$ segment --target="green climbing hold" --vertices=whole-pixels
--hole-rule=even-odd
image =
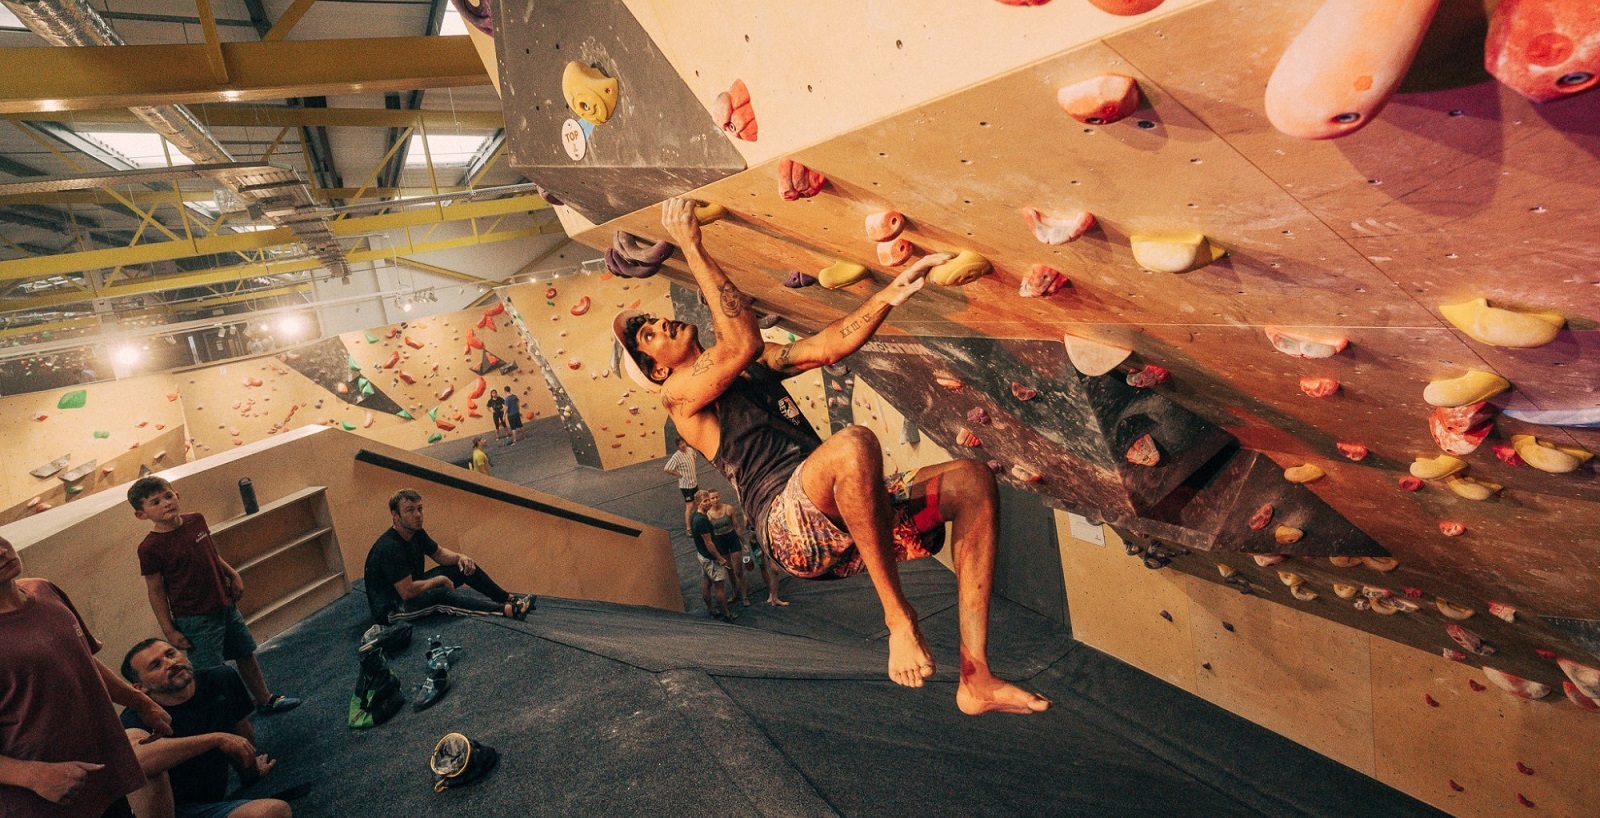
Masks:
[[[65,490],[68,495],[75,495],[81,493],[85,488],[81,485],[74,485],[68,486]]]
[[[555,302],[551,301],[547,301],[547,306],[555,307]]]
[[[370,396],[375,393],[375,389],[369,380],[364,377],[358,376],[356,383],[360,394],[364,396]]]
[[[347,367],[352,370],[359,371],[362,367],[352,356],[347,358]]]
[[[92,436],[96,439],[108,439],[110,435],[108,431],[94,431]]]
[[[403,409],[396,413],[398,417],[408,420],[414,420],[414,416],[409,413],[409,411]]]
[[[368,344],[375,344],[379,342],[379,337],[372,333],[368,332],[369,333],[365,333],[365,339]]]
[[[436,432],[427,437],[427,443],[435,443],[441,441],[443,436],[442,433]]]
[[[428,411],[428,415],[431,420],[437,421],[437,416],[439,408],[436,406]]]
[[[344,431],[354,431],[357,427],[356,425],[348,421],[341,421],[340,425]]]
[[[58,401],[57,409],[69,409],[82,408],[86,405],[87,395],[86,390],[80,389],[65,393]]]

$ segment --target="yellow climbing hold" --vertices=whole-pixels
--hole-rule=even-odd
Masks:
[[[1466,477],[1451,476],[1447,480],[1447,486],[1456,495],[1468,500],[1481,501],[1488,500],[1501,490],[1502,486]]]
[[[568,107],[580,117],[594,124],[604,124],[609,118],[617,105],[619,92],[617,79],[605,76],[601,71],[577,61],[570,61],[565,67],[562,79],[562,91]]]
[[[1211,264],[1225,255],[1225,251],[1214,245],[1203,235],[1195,233],[1182,235],[1162,237],[1135,235],[1130,238],[1133,256],[1142,268],[1156,272],[1171,273],[1181,273]]]
[[[1550,473],[1570,473],[1593,457],[1593,453],[1578,447],[1558,446],[1548,441],[1541,440],[1532,435],[1524,435],[1512,436],[1512,444],[1517,454],[1532,467]]]
[[[1476,341],[1493,346],[1515,348],[1535,348],[1549,343],[1555,338],[1565,323],[1564,315],[1552,313],[1521,312],[1489,306],[1486,299],[1479,298],[1472,301],[1439,307],[1440,312],[1450,323]]]
[[[1131,349],[1071,335],[1066,333],[1063,338],[1070,362],[1082,375],[1094,377],[1106,374],[1114,369],[1131,355]]]
[[[829,289],[837,289],[851,285],[868,277],[868,270],[862,265],[844,261],[838,261],[819,272],[817,278],[819,284],[823,287]]]
[[[1423,395],[1425,401],[1432,406],[1453,408],[1481,402],[1509,389],[1511,385],[1507,380],[1493,373],[1481,370],[1470,370],[1459,377],[1433,381],[1425,389]]]
[[[1463,460],[1450,455],[1441,455],[1431,458],[1417,457],[1410,467],[1410,474],[1415,477],[1426,480],[1441,479],[1457,473],[1465,469],[1467,465]]]
[[[727,214],[726,208],[721,205],[712,203],[700,203],[695,206],[694,213],[697,222],[702,226],[710,224],[720,220]]]
[[[1325,472],[1319,467],[1314,464],[1309,463],[1284,470],[1284,478],[1292,483],[1300,484],[1313,482],[1325,476]]]
[[[981,255],[969,250],[961,250],[955,257],[930,269],[928,273],[928,280],[937,285],[946,286],[961,286],[973,282],[993,271],[989,261]]]

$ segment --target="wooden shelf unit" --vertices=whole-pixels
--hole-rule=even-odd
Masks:
[[[213,526],[212,536],[223,559],[236,568],[244,579],[245,593],[238,606],[257,640],[266,640],[347,593],[349,585],[327,501],[325,486],[310,486],[261,506],[255,514],[242,515]]]

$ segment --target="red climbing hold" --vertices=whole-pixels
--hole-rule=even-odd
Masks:
[[[1307,377],[1300,379],[1299,386],[1302,392],[1313,398],[1323,398],[1331,396],[1339,390],[1340,386],[1339,382],[1333,378],[1321,377]]]
[[[436,427],[444,431],[453,431],[455,428],[455,424],[445,420],[435,420]]]
[[[591,306],[591,298],[588,296],[584,296],[570,309],[570,313],[574,316],[581,316],[587,313]]]
[[[1021,401],[1028,401],[1033,399],[1037,394],[1037,390],[1023,385],[1014,381],[1011,385],[1011,390],[1014,397]]]
[[[1071,283],[1066,276],[1058,270],[1043,264],[1034,264],[1019,286],[1019,296],[1025,298],[1034,298],[1051,296]]]
[[[1549,661],[1555,661],[1557,657],[1556,652],[1543,648],[1536,648],[1535,651],[1536,655],[1541,659]]]
[[[743,141],[757,141],[758,127],[747,86],[740,79],[736,79],[728,91],[718,94],[713,103],[711,112],[713,119],[722,130]]]
[[[1430,695],[1425,693],[1424,698],[1425,703],[1430,707],[1436,708],[1440,706],[1439,702]]]
[[[786,158],[780,161],[778,169],[780,180],[780,195],[787,201],[809,198],[820,192],[827,180],[824,175]]]
[[[1402,475],[1397,480],[1398,486],[1403,490],[1412,492],[1417,491],[1423,488],[1424,483],[1421,479],[1411,475]]]
[[[409,385],[415,384],[415,378],[406,372],[402,370],[397,373],[397,375],[402,381]]]
[[[1462,523],[1451,521],[1442,521],[1438,524],[1441,532],[1448,537],[1454,537],[1459,536],[1465,533],[1466,528]]]
[[[1258,508],[1248,521],[1248,527],[1252,530],[1258,531],[1264,529],[1274,517],[1274,507],[1270,504],[1266,504]]]
[[[380,366],[385,369],[391,369],[399,363],[400,359],[400,355],[398,351],[392,353],[391,357]]]
[[[1133,16],[1145,13],[1154,9],[1161,5],[1164,0],[1090,0],[1091,4],[1103,11],[1120,16]]]
[[[483,314],[487,317],[494,317],[503,314],[506,308],[504,302],[499,302],[485,309]]]
[[[1148,364],[1141,369],[1126,376],[1125,380],[1128,385],[1137,388],[1152,388],[1167,381],[1171,375],[1168,369],[1152,364]]]
[[[468,328],[465,342],[468,350],[476,349],[480,350],[484,348],[484,344],[471,329]]]
[[[1476,692],[1481,692],[1487,689],[1485,686],[1473,680],[1469,679],[1468,682],[1470,689]]]
[[[1516,796],[1518,803],[1529,808],[1533,808],[1537,805],[1522,794],[1523,793],[1518,792]]]
[[[1516,452],[1514,446],[1507,444],[1493,444],[1492,451],[1495,457],[1508,465],[1515,466],[1523,465],[1525,461]]]
[[[546,299],[552,299],[556,298],[558,293],[556,288],[552,286],[553,287],[548,287],[544,294]]]
[[[1347,458],[1353,461],[1360,461],[1366,458],[1369,453],[1368,447],[1362,444],[1351,442],[1339,442],[1335,444],[1339,452]]]
[[[1465,788],[1452,779],[1448,781],[1448,785],[1449,785],[1451,789],[1457,792],[1464,792]]]

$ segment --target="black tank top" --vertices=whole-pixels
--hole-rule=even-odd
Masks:
[[[821,445],[821,439],[807,421],[775,372],[757,362],[751,364],[717,400],[716,411],[721,429],[721,439],[713,465],[732,485],[764,545],[766,515],[773,500],[802,462]]]

